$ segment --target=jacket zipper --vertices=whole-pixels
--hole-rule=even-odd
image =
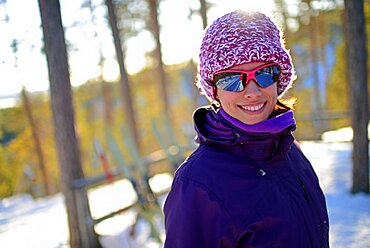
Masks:
[[[300,177],[298,177],[298,179],[301,184],[301,186],[304,192],[304,196],[307,203],[308,204],[310,203],[310,199],[312,203],[317,214],[319,218],[320,225],[322,233],[322,237],[324,238],[323,242],[325,242],[326,238],[325,232],[324,230],[323,221],[320,214],[318,209],[316,205],[311,196],[311,195],[306,186]],[[323,243],[322,242],[321,247],[323,247]]]
[[[299,182],[300,180],[301,186],[304,192],[304,196],[307,203],[309,204],[310,202],[310,197],[307,189],[305,185],[302,180],[298,177]]]

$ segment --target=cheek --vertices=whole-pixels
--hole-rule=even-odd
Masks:
[[[276,82],[273,86],[272,84],[271,86],[264,89],[264,93],[268,98],[272,99],[273,102],[276,102],[277,100],[277,89]]]
[[[221,105],[225,105],[230,104],[236,101],[238,97],[237,94],[231,92],[220,90],[218,90],[218,94],[216,99],[218,99],[221,104]]]
[[[267,101],[266,109],[266,113],[271,114],[271,113],[274,109],[276,105],[277,99],[277,93],[276,86],[274,85],[272,85],[272,87],[265,88],[263,91],[264,96]]]

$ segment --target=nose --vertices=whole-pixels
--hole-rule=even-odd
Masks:
[[[256,97],[261,95],[262,93],[259,87],[254,79],[251,79],[247,84],[244,91],[244,97],[249,98],[251,98]]]

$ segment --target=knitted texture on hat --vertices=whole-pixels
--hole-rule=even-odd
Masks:
[[[291,86],[291,81],[294,71],[290,55],[286,49],[278,28],[266,15],[258,12],[252,12],[234,11],[219,18],[213,22],[211,26],[207,29],[200,48],[200,59],[198,80],[197,85],[210,101],[215,100],[213,81],[213,74],[218,71],[227,69],[231,67],[252,62],[274,62],[278,64],[280,68],[279,78],[277,84],[277,90],[278,96],[282,96],[285,91]]]

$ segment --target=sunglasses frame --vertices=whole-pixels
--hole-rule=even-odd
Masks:
[[[274,66],[278,66],[279,68],[278,64],[271,62],[273,63],[270,63],[264,64],[255,68],[251,70],[246,70],[232,69],[228,69],[216,72],[215,74],[214,72],[213,78],[213,80],[215,76],[222,73],[231,73],[235,72],[236,73],[240,73],[246,76],[246,80],[242,80],[243,88],[241,91],[229,91],[232,92],[239,92],[243,91],[248,83],[251,79],[254,79],[258,86],[262,88],[265,88],[273,84],[274,83],[276,83],[276,81],[264,87],[259,84],[256,78],[256,77],[255,73],[260,70],[266,67]],[[214,84],[214,85],[217,89],[218,88],[215,81]],[[280,67],[279,69],[279,74],[280,72]]]

